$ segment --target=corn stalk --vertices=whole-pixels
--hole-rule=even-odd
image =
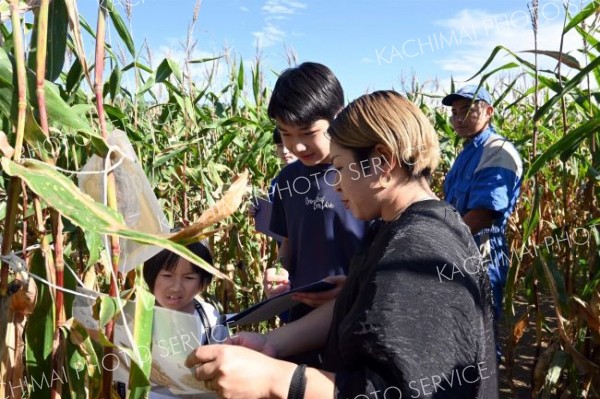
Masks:
[[[14,157],[15,162],[19,162],[23,148],[23,143],[25,124],[26,100],[26,86],[25,61],[20,11],[18,0],[12,0],[10,3],[11,19],[13,27],[14,47],[17,72],[18,98],[18,108],[16,132],[16,139]],[[2,255],[6,255],[11,252],[16,226],[16,220],[18,213],[18,205],[22,182],[14,176],[9,182],[7,210],[5,221],[2,248]],[[11,354],[9,348],[17,348],[16,342],[11,342],[15,337],[9,337],[9,328],[4,336],[0,337],[2,344],[6,349],[4,355],[0,360],[0,396],[4,397],[7,392],[8,383],[14,380],[10,363]],[[8,264],[2,262],[0,274],[0,299],[7,300],[8,279]],[[8,323],[13,324],[13,319]]]
[[[539,85],[538,50],[538,31],[539,13],[538,0],[532,0],[530,10],[531,19],[534,38],[534,93],[533,97],[534,107],[534,113],[538,112]],[[533,365],[531,372],[531,379],[534,380],[534,371],[540,354],[542,342],[542,331],[543,317],[540,309],[539,278],[535,273],[535,268],[532,282],[536,329],[536,348]],[[534,119],[533,124],[533,148],[530,161],[538,155],[538,137],[539,133],[538,126],[538,120]],[[537,173],[533,179],[533,187],[534,193],[538,193],[540,189]],[[537,223],[534,244],[536,246],[540,239],[541,226]],[[540,213],[539,208],[533,212]]]
[[[16,138],[14,156],[14,161],[19,162],[23,148],[23,143],[25,123],[26,101],[26,92],[27,88],[26,84],[25,63],[23,40],[23,35],[21,29],[20,10],[18,0],[11,0],[10,5],[11,15],[11,19],[13,27],[14,47],[17,71],[18,99],[18,111],[16,131]],[[7,207],[7,216],[5,220],[4,232],[2,244],[2,255],[6,255],[11,251],[16,225],[16,220],[21,183],[16,179],[11,179],[9,185]],[[0,297],[7,296],[8,278],[8,264],[2,262],[0,273]]]
[[[102,137],[106,142],[108,135],[103,102],[103,81],[107,7],[107,0],[101,0],[99,5],[96,34],[95,61],[95,69],[94,88],[98,121]],[[120,253],[119,239],[117,235],[109,235],[112,267],[109,295],[113,297],[118,296],[117,278]],[[104,359],[110,359],[104,369],[103,376],[103,395],[105,399],[111,399],[112,385],[112,362],[113,356],[109,356],[112,352],[112,348],[107,346],[105,349]],[[108,205],[111,209],[117,210],[117,198],[115,177],[113,172],[109,172],[107,178],[106,192]],[[114,338],[114,322],[112,319],[106,326],[105,333],[109,340],[112,342]],[[110,168],[111,161],[110,157],[106,157],[105,161]]]
[[[63,361],[58,349],[63,346],[60,327],[65,323],[64,295],[61,289],[64,285],[63,226],[60,213],[52,209],[51,214],[52,232],[54,245],[53,252],[56,284],[58,288],[55,292],[55,331],[52,348],[52,361],[53,369],[60,369]],[[49,0],[41,0],[36,19],[37,33],[36,56],[36,91],[40,125],[45,138],[50,138],[44,88],[45,82],[47,50]],[[51,388],[51,399],[60,398],[62,394],[62,384],[61,380],[55,380]],[[47,240],[42,238],[45,253],[49,254]],[[38,217],[38,229],[43,226],[43,220],[39,220],[41,214],[37,213]],[[54,158],[48,157],[47,162],[51,165],[55,165]]]

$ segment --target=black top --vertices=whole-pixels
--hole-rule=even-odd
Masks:
[[[344,206],[334,187],[339,177],[331,164],[320,164],[313,166],[307,166],[298,161],[286,166],[279,174],[272,193],[273,201],[270,230],[289,239],[289,257],[287,264],[291,286],[295,288],[316,282],[328,276],[347,274],[349,264],[359,247],[367,226],[366,222],[358,220]],[[290,321],[298,319],[314,309],[305,305],[299,305],[291,310]]]
[[[351,265],[348,278],[336,302],[325,353],[324,369],[336,372],[336,398],[470,398],[493,399],[498,397],[497,376],[489,285],[486,271],[469,230],[455,210],[443,201],[428,200],[412,204],[399,219],[390,223],[380,222],[372,226]]]

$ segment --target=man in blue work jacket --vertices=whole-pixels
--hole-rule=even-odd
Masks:
[[[476,85],[469,85],[443,98],[442,104],[451,107],[451,122],[457,135],[466,140],[464,147],[456,159],[444,182],[445,200],[456,208],[471,231],[487,264],[494,302],[494,314],[496,327],[502,313],[503,291],[509,269],[510,257],[505,232],[507,221],[514,209],[520,192],[523,168],[521,159],[517,150],[507,139],[496,133],[491,123],[494,110],[491,95],[483,88],[478,89]],[[500,360],[500,350],[497,356]]]

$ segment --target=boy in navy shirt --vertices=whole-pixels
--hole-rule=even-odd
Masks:
[[[347,274],[349,262],[355,253],[364,234],[366,223],[357,219],[346,209],[335,191],[335,187],[340,175],[330,164],[329,153],[329,140],[326,132],[335,115],[344,107],[344,96],[342,87],[332,71],[324,65],[307,62],[283,72],[276,82],[268,108],[269,117],[275,120],[284,145],[300,160],[285,167],[278,176],[273,192],[273,208],[270,227],[272,231],[285,237],[280,249],[280,256],[285,269],[278,274],[274,268],[266,269],[264,281],[265,294],[269,297],[285,292],[289,289],[318,281],[327,277]],[[338,288],[324,294],[296,296],[305,303],[291,309],[290,321],[296,320],[311,311],[314,307],[336,297],[343,279],[338,278],[333,280],[338,284]]]

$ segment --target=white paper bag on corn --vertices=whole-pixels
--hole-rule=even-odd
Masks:
[[[107,140],[110,148],[115,147],[111,157],[113,166],[124,156],[123,160],[114,170],[116,185],[118,210],[122,215],[127,226],[138,231],[155,234],[168,234],[170,230],[167,220],[151,187],[147,177],[140,165],[134,150],[125,133],[120,130],[114,130]],[[95,173],[79,175],[79,188],[99,202],[104,202],[104,159],[94,154],[84,166],[81,171]],[[119,266],[121,272],[126,273],[145,261],[160,251],[160,247],[142,244],[129,240],[121,238],[120,242],[121,252]]]

